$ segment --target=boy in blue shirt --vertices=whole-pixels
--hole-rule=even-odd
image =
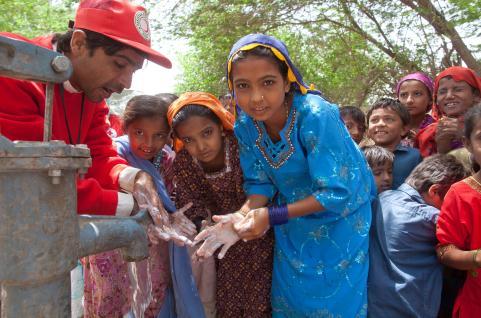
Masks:
[[[377,194],[392,188],[392,182],[393,180],[392,173],[394,157],[394,154],[388,150],[379,146],[374,145],[372,146],[365,146],[361,148],[368,163],[372,172],[376,186]]]
[[[407,133],[409,129],[410,115],[408,111],[399,101],[389,98],[380,98],[369,110],[367,114],[368,130],[368,136],[373,140],[376,145],[383,147],[394,153],[393,172],[393,178],[392,189],[395,189],[401,185],[410,173],[422,160],[420,153],[417,149],[401,145],[401,140]]]
[[[396,190],[390,190],[380,193],[378,200],[373,201],[373,216],[370,234],[370,264],[368,282],[368,317],[437,317],[441,298],[443,266],[438,262],[435,249],[437,243],[435,230],[440,208],[446,193],[452,184],[466,177],[466,173],[463,166],[453,156],[445,155],[435,155],[426,159],[412,171],[405,182]]]

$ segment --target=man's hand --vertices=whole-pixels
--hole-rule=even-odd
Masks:
[[[157,189],[153,180],[151,176],[147,173],[143,171],[139,171],[136,176],[135,180],[132,194],[140,209],[144,208],[148,210],[153,220],[155,225],[161,226],[169,223],[168,213],[167,213],[159,199]]]
[[[143,171],[139,171],[136,176],[134,184],[133,193],[134,198],[138,204],[139,208],[148,210],[154,222],[154,227],[149,227],[148,232],[149,237],[154,245],[156,242],[155,238],[167,241],[171,240],[176,244],[182,246],[187,245],[191,245],[193,242],[183,235],[179,234],[172,226],[169,219],[169,216],[158,196],[157,188],[151,176],[147,173]],[[182,213],[188,208],[183,207]],[[184,227],[188,229],[188,225]]]

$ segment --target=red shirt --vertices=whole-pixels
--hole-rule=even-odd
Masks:
[[[55,85],[52,121],[52,140],[62,140],[70,145],[69,133],[64,114],[64,108],[67,115],[68,126],[73,143],[77,143],[77,138],[80,134],[79,143],[88,145],[92,159],[92,165],[84,179],[77,182],[77,191],[78,213],[114,215],[117,207],[119,183],[119,173],[126,167],[127,163],[123,158],[119,157],[111,139],[107,133],[109,126],[107,118],[109,111],[105,101],[98,103],[91,102],[85,97],[82,117],[81,115],[82,93],[70,93],[64,89],[64,104],[60,96],[60,85]],[[43,141],[43,129],[46,85],[36,82],[0,77],[0,133],[11,140],[38,141]],[[6,33],[0,33],[0,35],[7,36],[47,48],[52,50],[52,35],[30,40],[14,34]]]
[[[481,248],[481,185],[478,184],[470,177],[462,181],[453,184],[445,197],[441,210],[437,225],[437,236],[440,245],[445,245],[452,244],[462,250],[473,250]],[[479,317],[481,310],[481,305],[479,302],[481,299],[481,269],[476,269],[477,277],[473,276],[469,270],[466,280],[457,298],[453,312],[453,317]]]

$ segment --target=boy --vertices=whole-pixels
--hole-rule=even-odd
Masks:
[[[377,191],[378,194],[384,191],[391,189],[392,185],[392,170],[394,158],[394,154],[388,150],[384,148],[377,146],[368,146],[360,148],[363,150],[366,159],[372,171],[376,185]]]
[[[374,202],[373,213],[373,221],[370,233],[370,265],[368,283],[368,305],[370,317],[437,317],[440,303],[442,284],[442,265],[438,263],[435,248],[437,243],[436,236],[436,223],[441,205],[447,191],[452,184],[465,178],[466,174],[463,165],[450,155],[436,155],[428,158],[415,168],[404,183],[396,190],[385,191],[379,195],[379,202]]]
[[[369,110],[367,114],[368,128],[368,136],[373,140],[375,144],[384,148],[394,153],[393,172],[393,177],[392,188],[395,189],[401,185],[409,174],[422,160],[422,158],[418,150],[410,147],[402,146],[400,142],[403,137],[409,130],[410,115],[408,111],[399,101],[389,98],[380,98]]]
[[[361,109],[357,107],[353,106],[345,106],[340,108],[340,113],[341,117],[349,132],[353,140],[358,144],[363,140],[366,129],[365,116]]]

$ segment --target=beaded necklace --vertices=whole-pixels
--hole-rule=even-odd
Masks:
[[[292,115],[288,125],[288,129],[285,131],[284,136],[287,143],[288,148],[286,152],[282,152],[277,158],[281,158],[280,160],[274,161],[266,149],[263,145],[262,140],[265,135],[263,130],[260,126],[258,122],[254,120],[253,122],[258,134],[258,137],[255,142],[256,146],[260,151],[262,155],[267,162],[272,168],[277,169],[281,167],[292,155],[294,153],[295,149],[291,140],[291,133],[294,127],[296,116],[296,110],[294,107],[292,110]],[[287,116],[287,121],[289,118]]]

